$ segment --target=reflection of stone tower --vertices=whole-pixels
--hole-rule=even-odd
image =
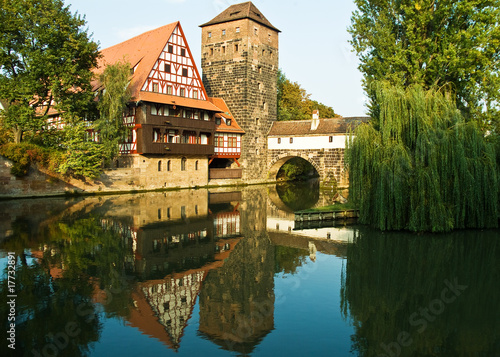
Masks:
[[[223,97],[236,120],[246,133],[242,139],[241,162],[243,166],[243,179],[247,181],[261,180],[266,178],[267,134],[277,115],[278,36],[279,30],[273,26],[251,2],[233,5],[210,21],[202,25],[202,59],[203,83],[208,95],[214,97]]]

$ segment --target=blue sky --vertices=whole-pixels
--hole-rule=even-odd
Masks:
[[[351,0],[311,0],[307,1],[283,0],[252,0],[255,5],[273,25],[282,31],[279,38],[279,57],[280,67],[289,79],[298,83],[310,94],[312,99],[333,107],[336,113],[345,116],[359,116],[366,114],[365,97],[361,86],[362,74],[357,70],[358,62],[348,43],[350,36],[347,32],[351,15],[356,8]],[[180,21],[197,66],[201,72],[201,31],[199,25],[210,20],[230,5],[244,1],[237,0],[64,0],[73,12],[85,15],[90,33],[93,33],[94,41],[99,42],[102,49],[108,47],[144,32],[176,21]]]

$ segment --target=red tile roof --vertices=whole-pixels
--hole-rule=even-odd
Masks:
[[[292,136],[307,135],[311,136],[318,135],[343,134],[348,133],[352,128],[352,130],[359,125],[368,121],[370,117],[347,117],[345,118],[319,119],[319,124],[316,130],[311,130],[311,126],[312,120],[294,121],[282,121],[274,122],[269,132],[268,136]]]
[[[215,116],[226,119],[231,119],[231,124],[229,127],[226,120],[221,120],[221,124],[216,127],[216,132],[228,132],[245,134],[244,130],[240,127],[230,112],[225,102],[222,98],[209,97],[208,100],[219,108],[222,111]]]
[[[236,4],[229,7],[213,19],[208,22],[199,26],[202,27],[222,23],[248,18],[269,28],[278,32],[282,32],[280,30],[273,26],[257,8],[253,3],[249,1],[244,3]]]
[[[134,70],[134,72],[131,77],[130,87],[132,92],[132,100],[138,101],[142,100],[151,102],[167,104],[173,104],[186,107],[202,109],[218,112],[222,111],[217,107],[208,101],[143,91],[140,91],[142,87],[176,27],[181,25],[178,21],[147,32],[113,46],[102,50],[102,57],[99,61],[98,68],[94,73],[98,74],[102,73],[106,65],[113,64],[119,61],[128,61]],[[99,82],[94,82],[94,88],[97,88]]]

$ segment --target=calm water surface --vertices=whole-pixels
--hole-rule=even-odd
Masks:
[[[234,190],[192,190],[79,199],[43,199],[0,202],[0,257],[2,302],[0,308],[3,333],[12,330],[1,342],[1,356],[408,356],[500,356],[500,231],[463,231],[445,235],[416,235],[404,233],[379,233],[360,226],[345,226],[297,229],[293,221],[293,210],[329,203],[331,194],[319,194],[316,183],[301,186],[257,187]]]

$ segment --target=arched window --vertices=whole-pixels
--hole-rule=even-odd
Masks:
[[[162,161],[160,161],[162,160],[158,161],[158,171],[161,172],[162,170]]]
[[[171,171],[171,160],[168,160],[167,163],[167,171]]]
[[[184,156],[181,160],[181,171],[185,171],[186,170],[186,166],[187,160]]]
[[[199,163],[198,159],[195,163],[195,170],[198,170]]]

